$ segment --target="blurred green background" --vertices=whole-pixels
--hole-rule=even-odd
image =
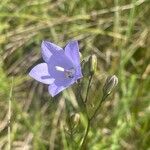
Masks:
[[[0,5],[0,149],[24,150],[43,150],[47,149],[66,150],[75,150],[79,149],[79,144],[84,134],[86,126],[86,119],[82,112],[78,103],[78,92],[80,92],[84,99],[89,79],[85,71],[85,77],[81,81],[80,88],[77,83],[57,96],[53,98],[47,93],[47,87],[30,78],[28,75],[30,68],[41,61],[40,48],[42,40],[49,40],[63,47],[70,40],[78,40],[83,59],[94,53],[98,59],[98,64],[97,71],[93,77],[88,96],[88,101],[87,105],[88,113],[91,114],[102,95],[102,90],[105,80],[108,75],[116,74],[119,79],[119,83],[117,88],[107,99],[99,111],[98,115],[92,122],[86,143],[85,149],[90,150],[150,150],[150,69],[150,1],[148,0],[41,0],[1,0]],[[8,129],[9,125],[8,120],[10,116],[9,108],[11,108],[10,133]],[[79,115],[80,121],[73,118]]]

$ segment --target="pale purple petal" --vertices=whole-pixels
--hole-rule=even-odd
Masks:
[[[29,75],[36,80],[45,84],[52,84],[53,83],[55,79],[51,77],[50,76],[49,72],[48,71],[48,67],[46,63],[42,63],[37,65],[29,72]]]
[[[71,82],[69,82],[71,83],[65,86],[60,86],[55,83],[55,82],[52,84],[48,86],[48,90],[51,96],[53,97],[62,91],[67,88],[75,82],[73,81]]]
[[[52,43],[47,41],[43,41],[41,45],[41,48],[42,56],[45,62],[48,62],[51,56],[57,54],[58,51],[62,50],[62,51],[64,50],[60,47]]]
[[[76,41],[71,41],[66,45],[65,49],[65,53],[67,57],[71,60],[76,67],[80,65],[80,61],[79,50],[78,42]]]
[[[81,70],[81,66],[77,66],[79,67],[76,67],[76,72],[75,76],[76,80],[82,78],[83,76]]]
[[[68,78],[66,77],[64,72],[60,71],[59,72],[56,68],[57,66],[65,69],[66,70],[70,69],[74,67],[72,62],[70,60],[64,53],[64,50],[62,54],[61,50],[60,52],[54,55],[52,55],[48,63],[48,69],[49,73],[52,78],[55,78],[55,83],[60,86],[65,86],[71,82],[72,80],[72,78]]]

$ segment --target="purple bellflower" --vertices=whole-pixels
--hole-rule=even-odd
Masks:
[[[82,75],[80,63],[79,51],[78,42],[76,41],[70,41],[63,50],[62,48],[52,43],[47,41],[43,41],[41,45],[41,49],[42,57],[45,62],[37,65],[29,72],[29,75],[36,80],[43,83],[48,85],[48,90],[51,96],[53,97],[71,85],[79,79],[82,78]]]

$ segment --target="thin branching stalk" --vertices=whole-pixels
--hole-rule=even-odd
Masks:
[[[100,100],[98,105],[93,114],[91,117],[88,117],[87,127],[85,133],[85,134],[82,140],[80,146],[81,144],[80,149],[80,150],[84,149],[84,148],[88,134],[92,120],[95,118],[98,111],[102,105],[103,101],[105,100],[107,96],[103,96],[101,100]]]
[[[93,120],[93,117],[94,119],[98,111],[102,105],[103,101],[107,98],[103,96],[101,100],[100,102],[99,100],[99,103],[93,114],[90,118],[90,120],[89,118],[90,122]]]
[[[88,119],[87,126],[84,137],[83,138],[80,145],[81,145],[80,148],[80,150],[84,149],[85,144],[88,134],[90,127],[90,122],[91,124],[90,119]]]

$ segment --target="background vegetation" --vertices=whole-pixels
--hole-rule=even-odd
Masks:
[[[77,83],[54,98],[48,95],[47,87],[35,81],[27,75],[31,67],[42,61],[40,53],[40,45],[42,40],[49,40],[63,47],[70,40],[75,39],[79,41],[81,54],[83,59],[92,54],[96,55],[98,59],[98,66],[97,71],[93,78],[88,95],[88,104],[87,102],[88,113],[91,114],[102,95],[102,90],[106,77],[111,74],[116,74],[119,79],[119,85],[115,92],[109,96],[99,111],[97,116],[93,121],[88,136],[85,147],[88,150],[120,150],[124,149],[131,150],[146,150],[150,149],[150,108],[149,104],[150,98],[150,53],[149,49],[150,43],[150,4],[149,0],[50,0],[1,0],[0,9],[0,106],[0,149],[2,149],[25,150],[33,149],[36,150],[55,149],[74,150],[79,149],[79,145],[85,131],[86,125],[86,117],[82,112],[78,103],[78,94],[81,93],[84,99],[89,79],[85,71],[85,75],[80,87]],[[8,120],[11,114],[10,125]],[[77,120],[80,115],[80,121]]]

